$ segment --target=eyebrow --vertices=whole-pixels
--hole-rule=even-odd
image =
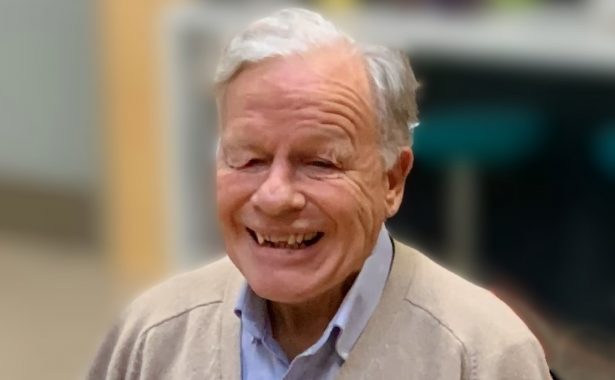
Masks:
[[[222,142],[220,146],[222,153],[229,153],[241,151],[248,151],[260,154],[268,154],[266,150],[252,141],[249,141],[243,138],[240,142],[235,141],[228,143]]]
[[[314,152],[324,152],[347,156],[355,150],[355,141],[351,135],[342,126],[332,123],[324,123],[312,120],[307,120],[299,123],[296,127],[295,134],[290,137],[291,150],[296,153],[307,154],[314,154]],[[235,135],[230,139],[225,139],[224,134],[220,138],[220,146],[223,151],[248,151],[264,155],[271,154],[271,150],[269,146],[260,143],[248,133]],[[300,142],[291,140],[298,135],[303,135]]]
[[[295,152],[305,155],[324,154],[337,158],[343,157],[345,158],[351,155],[354,151],[354,147],[349,137],[342,133],[336,133],[335,138],[327,134],[318,134],[310,136],[301,142],[302,144],[294,147]]]

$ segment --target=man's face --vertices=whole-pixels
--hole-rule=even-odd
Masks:
[[[232,81],[227,88],[221,113],[221,143],[217,161],[217,194],[218,214],[228,255],[258,295],[275,302],[296,303],[311,300],[340,285],[350,276],[358,272],[370,253],[387,212],[384,200],[387,189],[387,180],[380,154],[378,133],[375,127],[368,78],[361,59],[344,47],[318,50],[305,55],[271,59],[245,68]]]

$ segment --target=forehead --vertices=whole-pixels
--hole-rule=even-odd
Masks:
[[[224,118],[236,116],[236,112],[244,112],[250,110],[286,110],[290,108],[299,111],[304,110],[310,105],[314,106],[320,103],[339,108],[350,108],[352,112],[366,115],[371,114],[373,104],[369,80],[363,59],[353,48],[338,44],[329,47],[321,48],[302,54],[297,54],[285,57],[276,57],[254,64],[250,64],[238,73],[228,84],[223,101],[224,107]]]

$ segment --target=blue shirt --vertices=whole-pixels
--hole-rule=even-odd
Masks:
[[[285,354],[272,335],[267,310],[266,301],[255,294],[247,284],[244,284],[234,311],[241,321],[241,364],[243,380],[257,380],[332,379],[336,376],[374,311],[381,297],[391,265],[393,249],[388,233],[383,225],[371,255],[366,260],[361,271],[334,316],[317,342],[289,362]]]

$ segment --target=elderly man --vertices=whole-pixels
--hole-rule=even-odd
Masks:
[[[411,127],[416,125],[415,78],[404,55],[379,46],[359,46],[316,13],[291,8],[255,22],[229,42],[216,73],[220,142],[217,160],[217,206],[228,258],[169,280],[134,301],[105,340],[90,371],[89,379],[398,379],[449,380],[453,379],[549,379],[549,373],[540,344],[514,313],[494,296],[449,272],[415,250],[390,238],[383,222],[397,212],[402,198],[405,180],[412,166]]]

